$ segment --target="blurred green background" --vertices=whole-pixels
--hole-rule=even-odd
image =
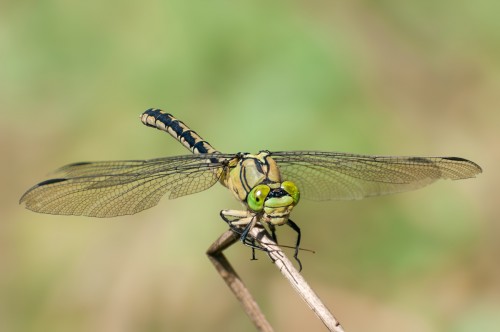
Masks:
[[[499,188],[500,26],[498,1],[246,1],[4,1],[0,6],[0,138],[1,167],[0,216],[0,331],[254,331],[253,327],[203,253],[226,228],[217,212],[239,205],[221,185],[206,192],[170,201],[163,199],[159,206],[136,215],[105,220],[35,214],[16,204],[23,192],[59,166],[76,161],[149,158],[189,153],[167,134],[142,126],[138,116],[149,107],[160,107],[176,115],[223,152],[301,149],[401,155],[449,155],[469,158],[484,167],[484,174],[473,180],[439,183],[416,192],[352,202],[301,202],[292,215],[303,231],[303,247],[316,250],[317,254],[302,253],[303,275],[349,331],[497,331],[500,324],[500,265]],[[264,255],[251,262],[249,249],[237,244],[226,252],[277,331],[318,331],[324,328]],[[293,243],[293,232],[283,227],[278,234],[283,243]]]

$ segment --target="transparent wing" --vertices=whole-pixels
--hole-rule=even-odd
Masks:
[[[456,157],[414,157],[392,156],[375,156],[328,152],[304,151],[292,151],[288,152],[273,152],[272,156],[279,166],[283,179],[294,181],[301,191],[301,196],[314,200],[337,200],[360,199],[364,197],[394,193],[417,189],[440,179],[463,179],[473,177],[482,172],[481,168],[472,161]]]
[[[115,216],[133,214],[156,205],[162,196],[168,193],[171,199],[205,190],[216,183],[225,165],[225,160],[233,158],[234,154],[230,155],[218,154],[200,154],[162,158],[149,160],[89,162],[70,164],[56,171],[58,177],[41,182],[30,189],[21,197],[20,202],[25,204],[27,208],[36,212],[63,215],[80,215],[96,217],[111,217]]]

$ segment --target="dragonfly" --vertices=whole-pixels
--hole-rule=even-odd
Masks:
[[[242,243],[255,249],[264,250],[248,234],[255,225],[267,226],[276,243],[276,226],[287,225],[296,232],[294,257],[302,270],[302,264],[298,258],[301,236],[300,227],[290,219],[290,214],[301,198],[313,200],[351,200],[412,190],[425,186],[439,179],[449,179],[454,180],[471,178],[482,172],[481,167],[472,161],[458,157],[380,156],[333,152],[309,151],[273,151],[263,150],[257,153],[221,153],[185,124],[168,113],[154,108],[145,111],[140,117],[142,124],[167,132],[194,154],[143,160],[82,162],[70,164],[58,169],[53,178],[41,182],[30,188],[20,199],[20,203],[35,212],[58,215],[71,215],[95,217],[112,217],[134,214],[157,205],[163,196],[173,199],[206,190],[218,182],[225,186],[242,205],[243,209],[235,210],[231,209],[221,210],[220,216],[239,237]]]

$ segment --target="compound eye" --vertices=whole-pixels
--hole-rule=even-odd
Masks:
[[[252,189],[248,195],[247,199],[247,203],[250,209],[254,211],[254,212],[258,212],[262,211],[264,204],[265,199],[269,193],[271,191],[270,190],[269,186],[265,185],[257,185]]]
[[[281,188],[287,192],[293,199],[295,205],[299,202],[300,198],[300,194],[299,190],[295,184],[293,182],[289,181],[285,181],[281,184]]]

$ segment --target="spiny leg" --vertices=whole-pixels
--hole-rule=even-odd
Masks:
[[[251,229],[255,226],[257,221],[257,217],[253,216],[250,221],[246,225],[241,234],[240,241],[244,244],[250,247],[254,250],[255,249],[266,251],[267,250],[255,244],[255,239],[253,238],[249,238],[248,235]],[[241,220],[237,222],[241,222]]]
[[[227,223],[232,231],[240,235],[240,240],[243,244],[252,248],[252,260],[255,260],[255,249],[266,251],[268,251],[260,246],[255,244],[255,239],[248,237],[249,231],[254,227],[257,222],[257,215],[249,215],[248,211],[240,210],[222,210],[220,213],[221,218]],[[286,224],[292,228],[297,234],[297,238],[295,248],[294,257],[299,265],[299,271],[302,271],[302,265],[300,260],[298,259],[298,255],[301,238],[301,231],[297,224],[296,224],[291,220],[289,218]],[[274,224],[269,224],[269,228],[273,241],[277,244],[277,238]],[[245,226],[242,231],[239,226]],[[230,219],[234,217],[234,220]]]
[[[240,240],[243,244],[252,248],[252,260],[256,260],[255,255],[255,249],[266,251],[265,249],[260,246],[255,244],[255,239],[248,236],[250,230],[254,227],[257,222],[257,216],[249,214],[248,211],[240,210],[222,210],[220,213],[221,218],[226,222],[231,230],[236,233],[240,235]],[[243,229],[238,226],[245,226]]]
[[[269,224],[269,228],[271,232],[271,235],[273,240],[276,244],[278,243],[276,234],[275,230],[275,226],[273,224]]]
[[[297,238],[295,248],[294,257],[297,262],[299,265],[299,273],[302,269],[302,265],[301,262],[298,258],[299,247],[301,239],[301,233],[300,229],[292,220],[288,219],[289,220],[285,223],[289,226],[295,231],[297,232]]]
[[[249,217],[249,215],[247,211],[241,210],[221,210],[220,213],[221,218],[225,221],[232,230],[241,235],[241,231],[236,231],[238,228],[233,225],[233,222],[238,221],[239,221],[248,217]]]
[[[255,252],[255,248],[252,248],[252,256],[251,260],[257,260]],[[255,241],[256,240],[252,239],[252,244],[255,245]]]

